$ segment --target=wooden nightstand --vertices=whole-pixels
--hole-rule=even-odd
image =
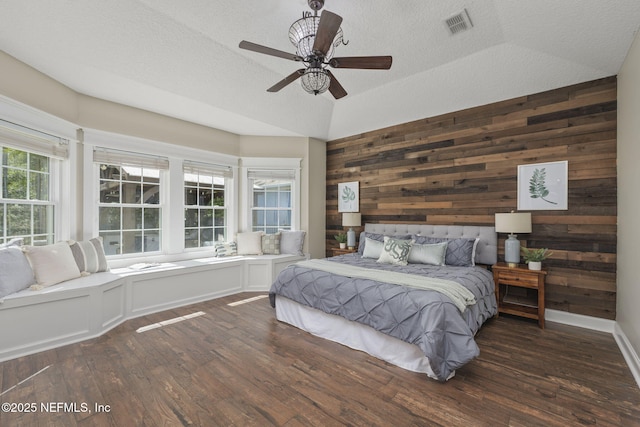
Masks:
[[[335,248],[331,248],[332,254],[333,256],[337,256],[345,254],[353,253],[357,252],[357,248],[352,249],[344,248],[346,249]]]
[[[498,312],[510,314],[538,320],[539,327],[544,329],[545,315],[545,308],[544,293],[546,270],[537,271],[535,270],[530,270],[525,266],[510,267],[505,263],[496,263],[492,268],[494,277],[496,298],[498,305]]]

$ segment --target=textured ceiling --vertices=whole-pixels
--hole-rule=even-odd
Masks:
[[[265,90],[300,67],[298,63],[237,48],[242,39],[294,53],[288,38],[288,26],[309,9],[305,0],[0,0],[0,49],[81,93],[244,135],[310,136],[322,139],[333,139],[421,118],[617,74],[640,24],[640,0],[374,0],[364,1],[326,0],[325,8],[343,17],[342,30],[349,45],[336,47],[336,56],[393,55],[393,66],[389,71],[337,69],[332,70],[349,95],[337,101],[328,93],[316,97],[305,93],[297,81],[275,94]],[[443,21],[466,8],[474,25],[471,30],[451,36]]]

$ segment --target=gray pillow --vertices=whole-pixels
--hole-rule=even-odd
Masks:
[[[0,298],[27,288],[31,285],[35,283],[34,273],[24,253],[17,247],[8,247],[0,250]]]
[[[306,234],[306,231],[292,231],[280,230],[280,253],[285,254],[304,255],[303,250],[304,239]]]
[[[448,242],[440,242],[442,243],[426,244],[416,244],[412,246],[409,254],[408,261],[410,263],[417,263],[435,265],[442,266],[440,265],[445,265],[446,253]]]
[[[9,241],[0,245],[0,249],[2,248],[15,247],[19,247],[23,245],[23,238],[14,238]]]
[[[361,241],[361,247],[363,247],[363,251],[361,255],[364,258],[372,258],[377,260],[380,256],[383,250],[384,245],[382,241],[375,240],[367,237]]]
[[[462,266],[466,267],[475,265],[475,251],[477,239],[469,238],[439,238],[423,236],[413,236],[417,244],[430,244],[444,242],[448,242],[446,253],[445,262],[446,265],[455,266]]]

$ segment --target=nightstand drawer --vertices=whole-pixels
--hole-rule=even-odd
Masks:
[[[523,287],[538,288],[538,276],[536,273],[535,275],[523,274],[522,272],[500,271],[498,274],[498,280],[503,284],[513,285]]]

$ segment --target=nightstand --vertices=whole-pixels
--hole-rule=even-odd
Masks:
[[[346,254],[353,253],[357,252],[357,248],[350,249],[346,248],[345,249],[337,248],[331,248],[332,254],[333,256],[337,256]]]
[[[494,278],[496,299],[498,303],[498,312],[510,314],[538,320],[539,327],[544,329],[545,304],[544,297],[544,293],[546,270],[530,270],[525,266],[510,267],[505,263],[498,263],[492,266]]]

